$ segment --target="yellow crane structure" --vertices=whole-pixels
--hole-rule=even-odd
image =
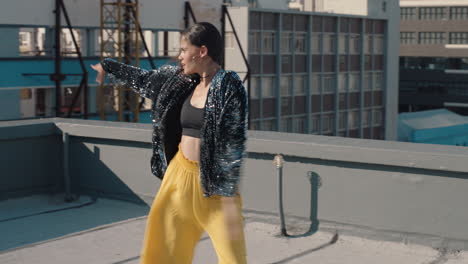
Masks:
[[[100,28],[100,54],[101,60],[110,57],[127,64],[138,66],[139,64],[140,47],[139,32],[139,21],[138,0],[100,0],[100,7],[101,19]],[[108,114],[117,114],[117,121],[138,122],[139,118],[139,103],[140,97],[129,89],[121,85],[109,85],[101,84],[98,95],[100,116],[102,120],[106,120]]]

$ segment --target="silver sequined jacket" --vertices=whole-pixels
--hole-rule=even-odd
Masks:
[[[245,147],[248,109],[246,91],[238,75],[232,71],[227,71],[220,69],[213,78],[208,93],[204,113],[204,123],[201,130],[200,161],[200,175],[204,196],[218,195],[227,196],[236,196],[242,162],[245,152]],[[136,91],[140,96],[151,99],[153,103],[152,111],[153,131],[152,139],[153,153],[151,160],[151,170],[154,175],[162,179],[169,163],[178,150],[178,145],[181,139],[180,111],[184,101],[198,83],[198,79],[181,74],[179,67],[167,65],[161,67],[156,70],[149,71],[123,64],[111,59],[104,59],[101,63],[111,80],[116,81]]]

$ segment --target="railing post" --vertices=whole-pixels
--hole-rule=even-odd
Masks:
[[[283,174],[283,168],[284,160],[282,155],[281,154],[277,154],[274,159],[274,164],[276,165],[276,169],[278,182],[278,198],[279,206],[278,204],[279,213],[281,224],[281,234],[284,236],[288,236],[286,229],[284,217],[283,204],[283,186],[282,182]]]

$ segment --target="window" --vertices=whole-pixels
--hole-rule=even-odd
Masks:
[[[288,117],[289,118],[282,118],[281,121],[281,132],[292,132],[293,126],[293,119]]]
[[[323,82],[324,87],[323,92],[326,93],[334,93],[335,91],[335,79],[334,74],[324,74],[323,77]]]
[[[312,81],[310,89],[311,89],[311,94],[320,94],[321,80],[321,75],[319,74],[312,74]]]
[[[338,81],[338,86],[339,92],[345,92],[347,90],[346,83],[347,79],[346,81],[346,73],[340,73],[338,77],[339,78]]]
[[[324,114],[322,120],[322,133],[327,133],[333,131],[335,126],[334,125],[335,119],[333,114]]]
[[[400,32],[400,43],[403,44],[415,44],[416,42],[416,33],[414,32]]]
[[[285,75],[281,76],[280,91],[280,95],[283,96],[291,96],[292,94],[291,87],[292,89],[291,80],[292,80],[291,76],[283,76]]]
[[[275,53],[275,33],[273,32],[263,32],[263,53]]]
[[[364,58],[364,66],[366,70],[370,70],[372,67],[371,55],[365,55]]]
[[[382,125],[383,118],[382,115],[382,109],[375,109],[372,111],[373,115],[373,125],[376,126]]]
[[[463,19],[465,20],[468,19],[468,7],[451,7],[450,10],[450,19],[454,20]]]
[[[419,44],[444,44],[445,42],[445,33],[443,32],[420,32],[419,35]]]
[[[354,129],[358,128],[359,120],[359,111],[352,111],[348,112],[348,128],[350,129]]]
[[[45,28],[19,28],[18,38],[19,42],[19,52],[20,56],[42,56],[46,55],[45,48]]]
[[[419,10],[419,19],[424,20],[441,20],[446,18],[445,14],[446,10],[446,8],[444,7],[421,7]]]
[[[334,34],[325,34],[324,37],[324,51],[323,49],[324,54],[331,54],[335,53],[335,46],[336,48],[335,40],[336,42],[335,38],[336,38]]]
[[[301,116],[299,117],[295,117],[293,120],[293,132],[296,133],[305,133],[305,116]]]
[[[449,43],[452,44],[468,44],[468,32],[450,32],[449,35]]]
[[[256,120],[252,120],[250,124],[250,128],[248,129],[253,130],[259,130],[260,126],[260,121]]]
[[[281,102],[280,100],[281,106],[281,111],[282,115],[290,115],[292,112],[293,103],[292,101],[292,97],[288,96],[284,96],[282,97],[281,98]]]
[[[263,120],[262,125],[262,130],[269,131],[276,131],[276,121],[275,119],[272,119],[268,120]]]
[[[306,91],[305,89],[306,85],[306,76],[304,75],[296,75],[294,78],[294,95],[296,96],[301,95],[305,95]]]
[[[53,97],[52,97],[55,90],[51,88],[39,88],[35,90],[35,97],[36,95],[35,104],[35,116],[43,117],[52,116],[55,109],[53,106],[56,104],[53,101]]]
[[[383,73],[381,72],[377,72],[375,73],[374,74],[374,82],[373,89],[376,90],[382,90],[383,80]]]
[[[63,56],[72,57],[76,57],[78,56],[75,45],[73,41],[72,35],[69,29],[62,29],[61,42],[62,50],[62,54]],[[82,45],[82,31],[79,29],[72,29],[72,31],[79,48],[81,49]]]
[[[306,34],[304,33],[296,33],[295,38],[295,52],[298,53],[302,53],[300,54],[306,53]]]
[[[259,77],[251,77],[250,82],[250,94],[251,98],[249,99],[258,99],[260,95]]]
[[[339,50],[340,54],[346,54],[347,52],[347,36],[344,34],[340,34],[339,37]]]
[[[260,42],[261,44],[260,32],[250,32],[249,43],[249,52],[252,53],[259,53],[260,51]]]
[[[339,129],[341,130],[346,129],[347,123],[347,112],[340,112],[339,115]]]
[[[320,129],[320,116],[318,115],[313,115],[311,116],[310,127],[310,133],[318,133]]]
[[[400,12],[401,18],[401,20],[412,20],[416,19],[416,8],[412,7],[405,7],[401,8],[401,14]]]
[[[349,76],[349,90],[352,91],[360,91],[360,74],[358,73],[350,73]]]
[[[322,35],[320,34],[313,34],[312,37],[312,53],[315,54],[319,54],[321,53]]]
[[[384,52],[384,39],[383,35],[376,35],[375,37],[374,35],[374,40],[373,45],[374,43],[374,54],[383,54]]]
[[[362,126],[364,127],[368,127],[370,123],[370,110],[366,109],[368,110],[363,110],[362,115]]]
[[[262,93],[262,97],[264,98],[275,97],[275,78],[273,77],[263,77],[262,80],[262,88],[261,86]]]
[[[372,74],[373,73],[365,73],[364,78],[363,89],[366,90],[371,90]]]
[[[365,54],[371,54],[372,52],[372,42],[373,44],[372,36],[367,34],[365,37],[364,46],[364,50]]]
[[[338,100],[339,98],[339,107],[342,109],[346,109],[347,107],[346,108],[347,102],[347,98],[345,93],[339,93]]]
[[[288,32],[283,32],[281,38],[281,52],[284,53],[291,53],[292,51],[292,40],[293,34]]]
[[[361,53],[361,49],[360,45],[361,41],[361,37],[358,35],[352,35],[350,38],[350,43],[349,41],[350,47],[350,54],[359,54]]]

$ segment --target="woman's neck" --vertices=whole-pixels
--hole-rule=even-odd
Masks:
[[[213,62],[206,66],[201,69],[198,73],[200,76],[200,85],[202,85],[204,87],[208,87],[212,80],[214,76],[218,71],[220,69],[220,65],[216,63]]]

